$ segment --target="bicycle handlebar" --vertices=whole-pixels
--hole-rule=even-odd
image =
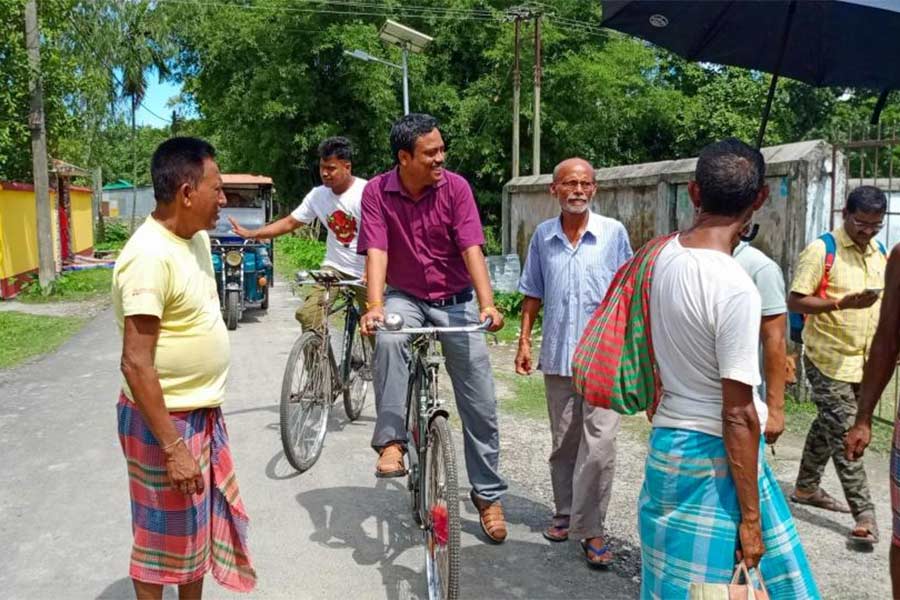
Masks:
[[[389,314],[385,316],[385,321],[376,325],[376,333],[387,334],[424,335],[430,335],[448,333],[472,333],[483,332],[487,333],[493,322],[490,316],[481,323],[463,326],[441,327],[416,327],[404,328],[402,316],[395,314]]]
[[[365,287],[365,283],[361,279],[345,280],[338,279],[336,275],[330,271],[313,270],[311,271],[298,271],[295,277],[295,283],[298,285],[320,285],[336,287]]]

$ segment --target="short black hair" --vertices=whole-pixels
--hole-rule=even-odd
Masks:
[[[347,138],[340,136],[328,137],[320,143],[318,147],[318,152],[319,158],[323,160],[331,157],[335,157],[339,159],[352,162],[353,150],[352,143]]]
[[[404,150],[413,155],[416,142],[418,138],[429,133],[438,127],[438,120],[431,115],[419,113],[410,113],[397,120],[393,125],[390,134],[390,142],[392,155],[395,162],[399,162],[399,151]]]
[[[848,197],[846,205],[847,212],[852,214],[859,212],[885,214],[887,209],[887,199],[885,194],[879,187],[868,185],[864,185],[853,190]]]
[[[760,151],[735,138],[729,138],[708,145],[701,150],[696,165],[695,180],[699,186],[701,198],[701,208],[706,213],[723,216],[735,216],[740,214],[753,204],[764,184],[765,174],[765,161]]]
[[[206,159],[214,159],[216,154],[214,147],[204,140],[192,137],[173,137],[160,144],[154,152],[151,162],[151,175],[155,197],[158,203],[166,204],[174,201],[179,187],[187,182],[194,186],[198,184],[203,174],[203,164]]]

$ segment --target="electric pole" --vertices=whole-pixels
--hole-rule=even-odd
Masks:
[[[540,175],[541,135],[541,124],[540,101],[542,72],[541,43],[541,17],[540,13],[535,13],[534,46],[535,55],[534,76],[534,120],[533,127],[534,131],[533,144],[533,175]]]
[[[512,135],[513,139],[512,146],[512,178],[518,178],[520,170],[520,103],[521,85],[520,62],[520,33],[522,17],[519,15],[515,15],[514,20],[515,33],[514,34],[514,66],[513,83],[514,87],[513,94],[513,126]]]
[[[536,175],[540,174],[540,94],[542,70],[541,65],[541,38],[540,25],[541,11],[531,6],[524,5],[508,8],[506,20],[514,23],[515,30],[514,39],[513,90],[513,111],[512,178],[518,177],[520,173],[520,106],[521,84],[521,25],[523,21],[534,20],[535,24],[534,41],[535,45],[534,90],[534,108],[533,173]]]
[[[36,0],[27,0],[25,7],[25,38],[29,69],[29,90],[31,99],[29,117],[33,163],[33,177],[36,207],[39,266],[39,283],[42,288],[49,286],[56,277],[54,258],[47,155],[46,132],[44,116],[40,54],[40,34]]]

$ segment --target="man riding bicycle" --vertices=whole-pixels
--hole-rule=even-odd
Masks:
[[[252,230],[242,227],[229,217],[234,232],[241,237],[252,239],[268,239],[286,234],[317,219],[327,227],[326,254],[322,266],[322,270],[332,270],[341,280],[355,280],[363,277],[365,266],[365,257],[357,254],[357,242],[361,217],[361,196],[367,181],[352,175],[352,159],[353,149],[350,141],[343,137],[330,137],[321,142],[318,148],[320,174],[323,184],[312,189],[297,208],[289,215],[261,228]],[[322,287],[314,286],[294,315],[305,331],[321,326],[322,313],[319,304],[323,291]],[[365,292],[360,287],[355,295],[360,306],[360,312],[364,312]]]
[[[409,114],[394,123],[389,140],[397,167],[370,180],[363,193],[362,222],[358,251],[367,256],[368,301],[361,325],[363,335],[372,335],[386,313],[400,314],[408,326],[417,327],[428,323],[440,327],[464,325],[491,318],[493,332],[503,327],[503,317],[493,305],[493,296],[482,248],[484,236],[477,208],[469,183],[462,177],[444,169],[445,147],[435,119],[429,115]],[[498,473],[499,443],[494,385],[486,342],[480,333],[443,335],[441,341],[463,428],[467,472],[473,488],[471,498],[479,511],[482,529],[491,541],[501,544],[508,533],[500,499],[508,486]],[[406,474],[403,456],[407,439],[405,404],[408,375],[409,340],[406,335],[377,336],[374,363],[377,419],[371,445],[380,453],[375,472],[377,477],[398,477]]]

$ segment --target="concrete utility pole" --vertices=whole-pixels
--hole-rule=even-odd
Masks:
[[[40,56],[40,34],[36,0],[27,0],[25,7],[25,37],[29,68],[29,89],[31,100],[29,117],[33,162],[33,177],[36,208],[39,263],[39,283],[42,288],[49,286],[56,277],[54,258],[48,170],[46,135],[43,104]]]
[[[514,16],[514,25],[515,29],[514,40],[514,66],[513,83],[514,87],[513,94],[512,165],[512,177],[517,178],[520,173],[520,104],[521,84],[520,61],[520,34],[522,17],[518,14]]]
[[[541,169],[540,161],[541,149],[541,124],[540,101],[542,72],[541,41],[541,16],[539,12],[535,16],[534,44],[535,48],[534,87],[534,122],[533,126],[534,130],[533,147],[533,175],[540,175]]]
[[[507,10],[506,22],[513,21],[515,29],[513,77],[513,113],[512,178],[520,176],[520,111],[521,77],[520,51],[521,41],[521,25],[523,21],[535,20],[535,29],[534,104],[534,125],[533,174],[540,175],[540,92],[542,71],[541,66],[541,41],[540,24],[541,12],[533,7],[526,5],[512,7]]]

